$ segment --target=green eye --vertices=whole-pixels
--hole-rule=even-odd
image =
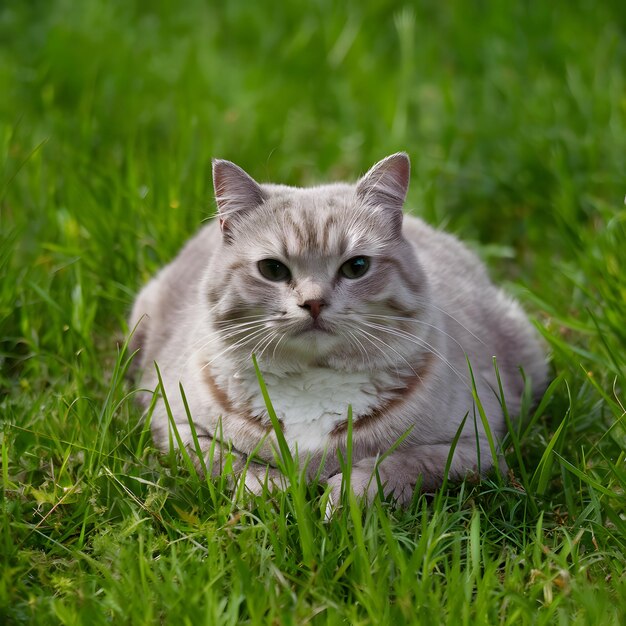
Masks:
[[[356,279],[361,277],[368,271],[370,263],[369,258],[364,256],[357,256],[345,262],[340,269],[340,274],[346,278],[351,279]]]
[[[291,274],[287,266],[278,260],[272,259],[263,259],[258,262],[258,267],[259,271],[263,277],[271,281],[278,282],[286,281],[291,278]]]

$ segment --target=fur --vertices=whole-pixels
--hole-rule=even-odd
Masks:
[[[242,461],[256,450],[252,474],[261,482],[266,468],[274,463],[276,443],[250,357],[254,352],[291,451],[307,458],[314,473],[326,451],[322,474],[336,498],[342,481],[336,451],[345,451],[348,405],[354,414],[352,487],[358,494],[373,495],[377,487],[371,476],[377,470],[386,493],[406,502],[418,482],[428,491],[441,484],[452,441],[465,417],[465,424],[453,455],[449,475],[454,479],[473,473],[484,474],[494,464],[484,428],[476,408],[468,362],[492,433],[499,439],[506,432],[492,357],[496,356],[508,411],[518,413],[525,384],[519,369],[531,380],[536,397],[546,388],[547,371],[543,347],[519,304],[492,284],[481,261],[456,238],[402,212],[411,169],[407,155],[399,152],[379,162],[355,184],[330,184],[307,189],[258,183],[234,163],[216,159],[213,172],[219,219],[205,226],[140,293],[131,312],[132,349],[139,349],[142,387],[155,390],[158,381],[153,361],[159,365],[173,416],[184,444],[193,451],[191,432],[178,385],[182,383],[196,430],[205,454],[217,432]],[[171,440],[166,409],[160,398],[151,419],[156,445],[167,451]],[[272,281],[262,275],[257,264],[262,259],[276,259],[290,270],[287,280]],[[347,278],[339,272],[344,262],[365,256],[370,267],[361,277]],[[406,434],[400,445],[387,457],[379,458]],[[145,391],[142,402],[147,405],[152,395]],[[281,480],[271,468],[270,478]]]

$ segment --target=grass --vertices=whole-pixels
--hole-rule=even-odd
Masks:
[[[626,383],[626,214],[622,203],[626,189],[626,12],[622,2],[495,3],[457,0],[399,5],[383,0],[360,3],[252,3],[83,1],[2,3],[0,11],[0,408],[1,423],[0,620],[9,624],[240,624],[398,624],[622,624],[626,619],[625,391]],[[551,349],[555,382],[542,405],[511,425],[510,480],[451,485],[398,511],[382,501],[366,508],[349,497],[338,515],[326,523],[324,494],[295,480],[286,493],[249,502],[235,498],[222,479],[207,481],[155,452],[124,375],[128,357],[122,350],[126,316],[137,289],[213,211],[210,166],[213,155],[235,160],[259,179],[296,184],[355,177],[378,159],[401,148],[412,156],[413,176],[408,205],[428,221],[459,234],[484,256],[494,277],[525,302]]]

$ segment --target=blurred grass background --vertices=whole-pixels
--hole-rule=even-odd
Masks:
[[[444,624],[462,605],[470,623],[515,623],[620,621],[625,612],[624,387],[626,380],[626,233],[623,201],[626,190],[626,9],[620,1],[490,2],[485,1],[357,2],[174,2],[34,0],[0,3],[0,414],[2,421],[3,535],[0,607],[8,622],[82,623],[86,619],[181,623],[205,602],[212,619],[242,621],[269,620],[367,623],[383,607],[389,620],[406,619],[422,611]],[[550,404],[522,445],[527,468],[511,464],[516,475],[540,467],[545,478],[506,495],[490,486],[465,488],[433,506],[431,521],[458,505],[460,513],[440,529],[450,539],[436,566],[450,581],[466,581],[458,596],[439,579],[427,603],[417,592],[427,583],[402,532],[437,533],[420,502],[409,512],[370,512],[365,530],[393,545],[383,520],[393,517],[400,548],[390,556],[396,575],[374,565],[384,552],[363,543],[362,566],[373,570],[369,582],[351,571],[301,574],[293,532],[275,539],[294,559],[268,565],[258,550],[258,524],[290,523],[270,508],[231,524],[237,505],[208,501],[204,487],[159,465],[116,366],[127,313],[137,289],[213,211],[210,163],[215,156],[234,160],[259,180],[302,185],[329,180],[355,179],[375,161],[396,150],[408,151],[413,167],[408,209],[468,240],[488,262],[492,274],[518,294],[537,319],[553,353],[554,373],[562,376]],[[344,529],[316,525],[316,542],[351,552],[355,519],[343,519]],[[477,519],[493,521],[481,530],[484,579],[463,578],[477,563],[462,547]],[[207,584],[194,541],[203,545],[223,569],[224,583]],[[202,580],[203,595],[167,610],[179,584],[188,589]],[[265,589],[237,603],[241,578],[253,572]],[[153,558],[157,550],[173,572],[178,552],[192,573],[167,577]],[[125,591],[140,587],[151,602],[121,601]],[[127,543],[159,545],[137,555]],[[358,590],[368,586],[376,601],[369,605]],[[485,605],[471,605],[483,592]]]

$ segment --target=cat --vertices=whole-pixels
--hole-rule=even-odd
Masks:
[[[531,381],[536,400],[546,387],[547,368],[543,345],[519,304],[491,283],[482,261],[456,238],[402,212],[410,176],[410,161],[406,153],[396,153],[375,164],[356,184],[337,183],[305,188],[258,183],[232,161],[213,160],[213,179],[218,216],[190,240],[175,259],[155,276],[138,295],[128,325],[133,332],[130,348],[138,352],[142,387],[152,390],[158,386],[156,361],[180,440],[192,456],[197,450],[180,388],[181,383],[203,457],[228,443],[235,457],[235,471],[241,471],[247,460],[246,487],[259,494],[263,484],[280,485],[283,478],[275,465],[277,444],[252,360],[254,354],[288,446],[329,486],[333,502],[339,497],[342,478],[338,451],[345,455],[349,406],[353,414],[351,487],[356,494],[371,498],[380,490],[403,505],[411,498],[417,483],[426,492],[441,486],[453,441],[459,435],[449,465],[449,479],[486,474],[493,466],[494,456],[476,400],[478,396],[493,437],[500,441],[506,430],[493,357],[497,362],[508,412],[519,413],[526,378]],[[155,443],[164,450],[179,445],[172,434],[165,402],[159,397],[152,412],[152,430]],[[220,472],[222,457],[213,458],[212,473]],[[144,390],[141,402],[147,407],[153,394]]]

